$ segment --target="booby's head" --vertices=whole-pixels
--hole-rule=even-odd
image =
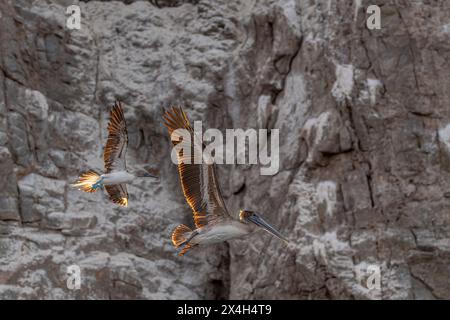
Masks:
[[[258,214],[252,211],[245,210],[241,210],[239,216],[240,221],[243,223],[249,224],[256,227],[257,228],[262,229],[282,240],[288,243],[290,241],[286,238],[279,232],[274,228],[267,222]]]

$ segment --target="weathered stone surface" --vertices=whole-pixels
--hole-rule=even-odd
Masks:
[[[65,26],[65,0],[45,1],[0,1],[0,299],[48,298],[161,299],[187,298],[344,299],[427,299],[450,298],[450,210],[450,69],[447,62],[450,58],[449,1],[377,1],[382,7],[382,30],[365,29],[366,9],[371,1],[298,1],[292,0],[234,1],[81,1],[82,30],[68,30]],[[206,127],[280,129],[280,172],[274,176],[261,176],[258,165],[218,166],[228,208],[235,214],[240,207],[259,211],[292,240],[289,246],[263,233],[194,251],[180,259],[170,243],[170,231],[180,222],[191,224],[190,211],[182,196],[175,167],[170,161],[170,145],[161,121],[162,109],[174,104],[184,105],[192,120],[204,119]],[[67,187],[80,171],[90,168],[102,170],[102,146],[105,141],[109,107],[117,97],[123,101],[129,130],[128,165],[150,165],[158,170],[160,180],[141,179],[129,186],[130,206],[126,209],[114,207],[101,192],[85,194]],[[82,288],[71,292],[66,286],[68,265],[81,266]],[[374,267],[380,269],[380,288],[367,288],[367,279]]]
[[[65,182],[60,180],[46,178],[33,173],[33,174],[28,175],[18,181],[18,185],[20,197],[20,206],[22,221],[25,222],[33,222],[40,221],[44,215],[53,211],[64,210],[65,205],[64,204]]]
[[[0,187],[1,185],[0,194],[0,220],[20,220],[19,212],[18,207],[18,197],[16,175],[14,171],[14,164],[10,151],[5,147],[0,147]]]

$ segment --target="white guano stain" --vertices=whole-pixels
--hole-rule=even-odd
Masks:
[[[331,92],[333,96],[338,101],[343,101],[347,98],[350,98],[354,85],[354,81],[353,77],[354,73],[354,67],[351,65],[341,65],[337,64],[336,67],[336,80],[334,84]]]
[[[323,181],[318,183],[316,191],[317,193],[317,199],[319,204],[321,203],[325,203],[326,207],[326,213],[330,216],[332,215],[336,205],[337,200],[336,191],[336,184],[332,181]]]

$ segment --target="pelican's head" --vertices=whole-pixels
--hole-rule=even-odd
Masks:
[[[288,243],[290,241],[286,238],[279,232],[275,229],[258,214],[252,211],[245,210],[241,210],[239,216],[241,222],[243,223],[250,224],[266,231],[284,241]]]

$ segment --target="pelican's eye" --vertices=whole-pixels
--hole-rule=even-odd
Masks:
[[[240,214],[239,215],[240,221],[244,222],[248,221],[248,219],[249,217],[254,215],[254,213],[252,211],[240,210]]]

